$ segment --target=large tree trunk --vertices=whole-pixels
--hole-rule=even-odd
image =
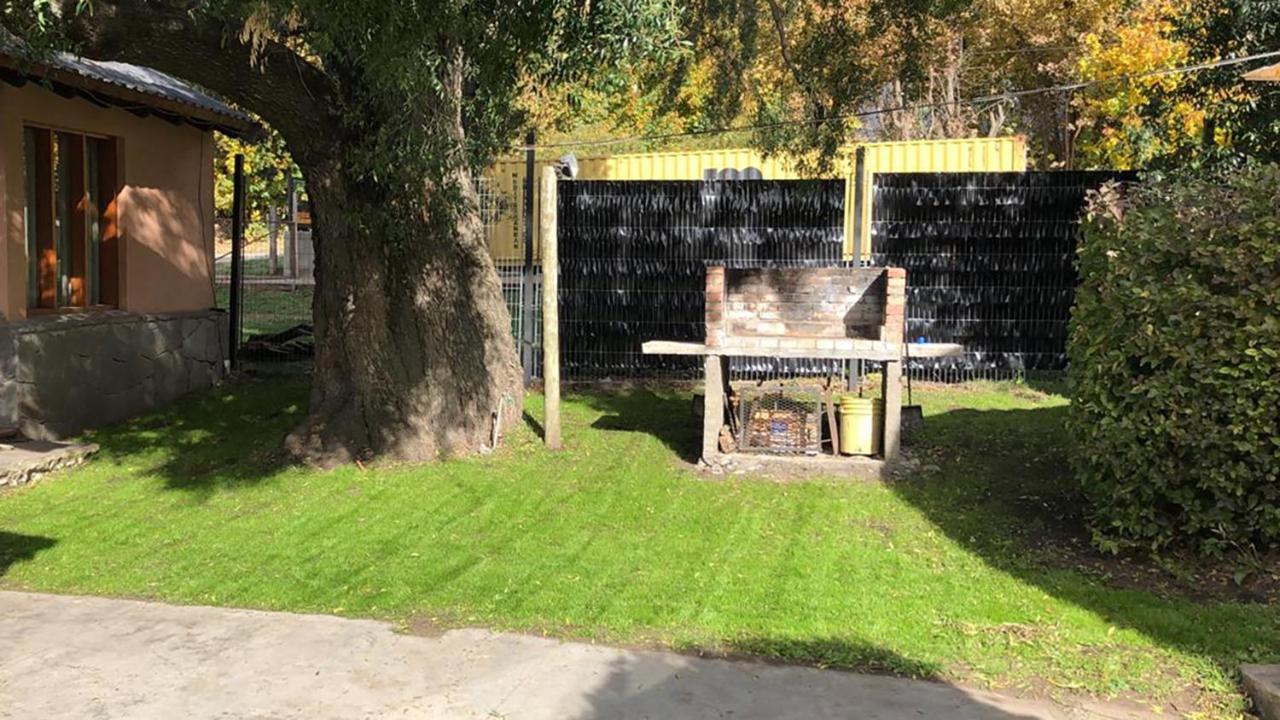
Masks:
[[[102,0],[91,16],[75,14],[75,0],[62,0],[69,33],[90,57],[146,64],[209,87],[261,116],[280,133],[305,175],[312,204],[317,264],[314,302],[316,356],[309,416],[285,443],[298,457],[327,465],[374,455],[416,461],[472,453],[491,445],[495,421],[502,428],[513,428],[522,413],[522,377],[499,280],[485,243],[474,189],[463,150],[461,49],[443,69],[437,98],[412,98],[413,102],[430,103],[431,127],[424,130],[441,157],[419,182],[383,182],[344,163],[368,148],[360,145],[364,130],[353,131],[342,114],[375,112],[359,95],[359,73],[340,81],[334,69],[312,64],[281,43],[268,40],[251,47],[236,28],[194,16],[180,0]],[[396,117],[363,117],[366,126],[377,126]]]
[[[288,439],[289,450],[306,459],[327,464],[373,455],[415,460],[470,453],[490,445],[495,422],[507,429],[519,420],[522,403],[522,377],[500,282],[488,253],[470,179],[464,168],[456,168],[454,180],[467,200],[461,207],[436,195],[427,199],[429,218],[395,217],[391,222],[407,224],[409,244],[362,233],[360,226],[348,222],[348,209],[361,204],[358,187],[331,168],[305,168],[316,231],[316,291],[313,302],[316,336],[316,355],[309,417]]]

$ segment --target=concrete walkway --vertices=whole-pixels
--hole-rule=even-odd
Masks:
[[[359,620],[0,591],[0,718],[122,718],[319,719],[330,718],[655,718],[771,718],[983,719],[1120,717],[1114,712],[1067,710],[1051,703],[1014,700],[940,684],[804,668],[700,659],[660,652],[638,652],[472,629],[447,631],[435,638],[398,634],[390,624]]]

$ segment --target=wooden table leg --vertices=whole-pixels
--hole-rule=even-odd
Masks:
[[[829,375],[827,386],[824,390],[822,400],[825,406],[826,417],[831,440],[832,456],[840,457],[840,445],[839,428],[837,422],[834,400],[834,393],[831,384],[831,379]]]
[[[885,460],[891,460],[897,457],[900,453],[902,392],[901,385],[902,363],[898,361],[888,361],[883,364],[883,382],[882,395],[884,408],[882,453]]]
[[[704,461],[710,462],[720,455],[719,444],[719,435],[725,420],[726,389],[728,378],[728,358],[720,355],[707,355],[704,362],[705,372],[703,436],[702,441],[702,457]]]

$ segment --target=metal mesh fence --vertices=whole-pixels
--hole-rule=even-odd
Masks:
[[[733,267],[826,266],[840,263],[843,250],[843,181],[576,181],[560,183],[558,211],[562,374],[568,379],[696,378],[702,371],[698,357],[643,355],[640,344],[650,339],[701,342],[705,339],[704,309],[705,267],[711,263]],[[737,376],[840,371],[831,362],[734,357],[730,370]]]
[[[246,229],[241,268],[240,332],[242,343],[241,357],[257,360],[295,360],[310,357],[313,350],[311,303],[314,289],[314,255],[309,227],[273,218],[262,222],[249,223]],[[228,308],[231,286],[231,243],[228,223],[219,223],[218,252],[215,265],[217,298],[220,307]]]
[[[705,266],[712,263],[736,267],[809,267],[842,265],[844,183],[839,180],[802,181],[714,180],[706,181],[564,181],[559,188],[562,373],[567,380],[662,378],[693,379],[702,374],[699,358],[643,355],[640,344],[649,339],[703,342]],[[1074,252],[1086,193],[1110,179],[1132,180],[1131,173],[876,174],[871,242],[874,264],[905,267],[908,272],[908,339],[962,344],[969,350],[963,358],[908,360],[907,371],[916,379],[948,382],[1059,373],[1065,366],[1066,327],[1075,287]],[[282,220],[249,225],[242,269],[241,334],[245,357],[288,361],[310,357],[314,256],[309,228]],[[541,273],[538,264],[517,256],[507,246],[494,260],[527,379],[541,375]],[[862,363],[760,357],[731,360],[732,381],[779,381],[797,377],[835,377],[852,384],[861,374]],[[523,236],[523,185],[515,183],[513,192],[495,192],[483,178],[477,182],[483,221],[490,234],[500,225]],[[229,240],[220,232],[217,283],[219,306],[227,307],[230,270]]]
[[[287,218],[271,218],[248,224],[242,256],[240,317],[241,357],[249,360],[290,361],[309,359],[313,354],[312,298],[315,286],[315,256],[310,227]],[[538,373],[540,364],[541,284],[540,271],[526,268],[524,259],[496,258],[495,262],[512,320],[512,332],[532,373]],[[523,189],[517,186],[513,191],[496,192],[488,178],[478,178],[476,185],[485,232],[491,232],[504,221],[519,226]],[[232,258],[229,220],[218,222],[218,251],[215,264],[217,306],[225,309],[229,306]]]
[[[542,278],[540,268],[526,269],[522,260],[495,259],[495,265],[502,284],[503,295],[511,317],[512,331],[527,377],[541,377],[542,293]]]
[[[1103,172],[1029,172],[1021,173],[908,173],[875,175],[872,248],[874,263],[907,269],[907,339],[912,341],[955,342],[967,348],[962,358],[908,360],[908,370],[914,378],[949,382],[979,379],[1005,379],[1034,374],[1060,374],[1066,367],[1067,326],[1076,286],[1075,252],[1086,195],[1109,180],[1133,178],[1130,174]]]

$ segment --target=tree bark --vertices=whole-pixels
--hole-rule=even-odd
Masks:
[[[361,190],[334,167],[306,167],[316,250],[316,291],[313,302],[316,338],[316,354],[309,417],[287,440],[288,450],[305,459],[325,464],[378,455],[409,461],[471,453],[489,445],[494,421],[511,428],[519,420],[523,396],[522,377],[500,282],[488,252],[469,174],[459,166],[453,179],[467,197],[462,207],[439,199],[442,192],[428,197],[428,212],[436,218],[395,218],[395,222],[418,226],[409,234],[414,242],[393,244],[377,236],[366,235],[344,218],[344,208],[361,202]]]
[[[145,64],[208,87],[257,114],[279,131],[305,177],[312,206],[317,284],[313,301],[316,349],[309,416],[286,440],[286,447],[301,459],[327,465],[376,456],[411,462],[472,453],[489,446],[495,421],[507,429],[520,420],[523,395],[522,377],[500,281],[488,252],[471,175],[465,163],[461,63],[446,72],[438,105],[450,108],[430,130],[457,152],[446,153],[439,176],[421,183],[422,202],[405,202],[392,190],[357,174],[343,163],[357,139],[345,137],[335,107],[341,105],[343,89],[330,77],[283,46],[269,43],[255,55],[231,27],[193,17],[180,2],[124,0],[95,3],[94,17],[69,21],[70,34],[88,57]]]

